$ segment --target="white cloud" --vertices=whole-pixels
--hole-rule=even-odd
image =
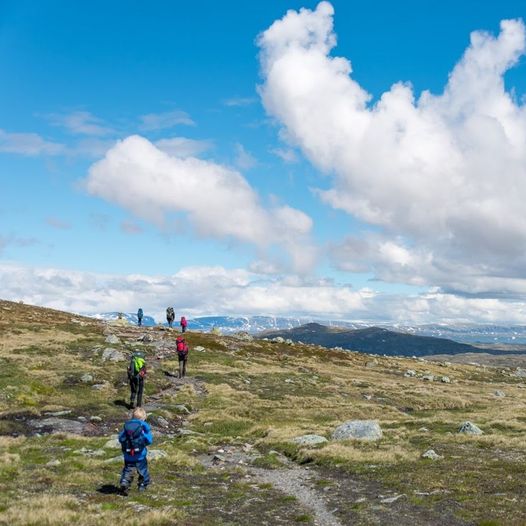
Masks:
[[[48,141],[36,133],[11,133],[0,129],[0,152],[25,155],[26,156],[49,155],[49,156],[62,155],[66,149],[63,144]]]
[[[213,146],[213,142],[208,140],[196,140],[183,137],[175,137],[171,138],[167,138],[156,141],[155,146],[169,155],[182,158],[197,156],[206,151],[210,150]]]
[[[312,227],[312,220],[301,211],[285,206],[277,205],[267,209],[262,206],[257,194],[239,172],[215,163],[191,157],[181,158],[168,155],[146,139],[139,136],[131,136],[119,142],[107,152],[105,158],[91,166],[85,185],[89,193],[96,195],[125,208],[138,216],[164,228],[169,214],[184,214],[200,236],[229,239],[252,244],[264,251],[276,246],[285,250],[291,256],[295,269],[306,270],[312,266],[315,254],[309,235]]]
[[[291,164],[298,162],[298,158],[295,151],[290,148],[274,148],[270,150],[272,153],[281,159],[286,163]]]
[[[257,161],[253,155],[245,149],[243,145],[237,142],[235,145],[236,158],[235,156],[235,165],[242,170],[247,170],[257,165]]]
[[[229,107],[244,107],[249,106],[256,103],[257,99],[254,97],[232,97],[234,98],[226,99],[223,104]]]
[[[141,123],[138,128],[144,131],[154,131],[172,128],[178,125],[189,125],[191,126],[196,125],[186,112],[176,110],[162,113],[154,113],[143,115],[140,118]]]
[[[63,127],[74,134],[94,136],[102,136],[114,133],[113,129],[105,125],[103,120],[86,111],[75,111],[67,114],[51,114],[47,116],[52,125]]]
[[[525,28],[521,20],[504,20],[498,37],[479,31],[472,33],[470,45],[451,73],[442,94],[434,95],[426,91],[417,98],[409,84],[396,83],[372,105],[370,95],[352,77],[351,63],[345,58],[330,55],[337,39],[333,31],[333,7],[322,1],[315,10],[290,11],[259,36],[263,82],[260,93],[267,112],[282,123],[287,142],[297,146],[312,163],[332,177],[332,188],[318,193],[325,202],[381,229],[383,236],[362,240],[347,240],[339,252],[347,257],[338,259],[341,267],[373,267],[379,277],[396,281],[427,283],[466,293],[500,293],[502,289],[523,293],[526,289],[526,216],[524,212],[526,197],[526,107],[506,91],[502,75],[516,64],[525,51]],[[355,251],[358,242],[367,244],[367,257]]]
[[[526,315],[526,303],[495,299],[465,298],[433,291],[413,296],[393,296],[379,294],[368,289],[356,290],[325,280],[307,281],[292,277],[272,279],[240,269],[227,270],[221,267],[186,267],[172,275],[119,275],[82,272],[64,269],[27,267],[0,262],[0,286],[3,298],[75,312],[93,313],[115,311],[135,312],[139,305],[159,320],[163,319],[166,306],[173,304],[175,297],[177,310],[189,316],[214,315],[275,315],[305,317],[317,319],[336,319],[409,323],[448,322],[522,323]]]

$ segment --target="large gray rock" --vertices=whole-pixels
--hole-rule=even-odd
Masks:
[[[126,359],[125,355],[122,352],[112,348],[105,348],[102,355],[102,360],[105,361],[109,361],[116,362],[125,361]]]
[[[469,421],[465,421],[467,422],[462,423],[458,430],[458,433],[477,435],[479,435],[483,434],[483,431],[476,425]]]
[[[119,344],[120,342],[119,338],[115,335],[113,334],[109,334],[111,335],[108,335],[105,341],[107,343],[112,345]]]
[[[84,428],[84,423],[74,420],[65,419],[56,417],[51,417],[39,420],[30,420],[29,425],[34,428],[40,430],[48,430],[52,433],[68,433],[82,435]]]
[[[274,337],[271,341],[277,343],[285,343],[285,339],[279,336],[278,337]]]
[[[313,434],[308,434],[297,437],[292,440],[296,444],[304,446],[311,446],[326,443],[329,441],[324,437],[319,435]]]
[[[205,350],[206,349],[202,346],[196,346],[192,349],[195,351],[200,352],[204,352]]]
[[[362,440],[377,440],[382,438],[383,434],[378,421],[374,420],[350,420],[337,427],[332,434],[332,439],[337,440],[345,440],[349,439]]]
[[[91,374],[87,373],[86,373],[82,375],[80,379],[82,383],[89,383],[93,382],[93,377]]]
[[[515,372],[514,375],[521,378],[525,378],[526,376],[526,369],[522,369],[524,368],[517,367]]]

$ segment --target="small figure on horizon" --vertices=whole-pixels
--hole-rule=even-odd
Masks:
[[[141,308],[139,308],[137,314],[138,321],[138,325],[139,327],[142,326],[143,313],[143,309]]]
[[[124,465],[120,480],[120,490],[122,495],[127,496],[134,477],[135,471],[139,473],[138,482],[138,489],[140,492],[145,491],[150,482],[150,475],[148,470],[147,453],[147,446],[152,444],[153,438],[150,426],[145,422],[147,414],[140,406],[132,411],[131,419],[125,422],[123,429],[120,433],[118,438],[121,445],[124,458]]]
[[[143,352],[136,352],[132,354],[127,371],[130,388],[130,404],[131,408],[140,407],[142,406],[142,400],[144,385],[144,378],[146,375],[146,364]],[[135,401],[137,397],[137,404],[135,407]]]
[[[178,356],[179,366],[179,378],[184,378],[186,375],[186,370],[187,362],[188,358],[189,348],[183,336],[179,336],[176,340],[176,347]]]
[[[168,324],[169,327],[171,328],[175,319],[175,313],[173,307],[168,307],[166,310],[166,317]]]
[[[187,328],[187,326],[188,324],[186,319],[185,316],[182,316],[180,322],[182,333],[185,333]]]

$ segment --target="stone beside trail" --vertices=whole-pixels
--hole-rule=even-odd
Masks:
[[[322,436],[314,434],[307,434],[309,435],[304,435],[294,438],[292,441],[297,444],[303,446],[310,446],[322,444],[329,442],[326,438]]]
[[[469,421],[465,421],[467,422],[462,423],[458,430],[458,433],[476,435],[482,435],[484,432],[475,424]]]
[[[332,440],[346,440],[350,439],[359,440],[378,440],[382,438],[383,434],[378,421],[374,420],[350,420],[337,427],[332,434]]]

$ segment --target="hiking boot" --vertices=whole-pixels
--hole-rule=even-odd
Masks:
[[[120,494],[123,496],[128,496],[129,494],[129,487],[124,485],[121,485],[120,490]]]
[[[145,492],[147,488],[147,486],[143,485],[139,485],[138,490],[141,493]]]

